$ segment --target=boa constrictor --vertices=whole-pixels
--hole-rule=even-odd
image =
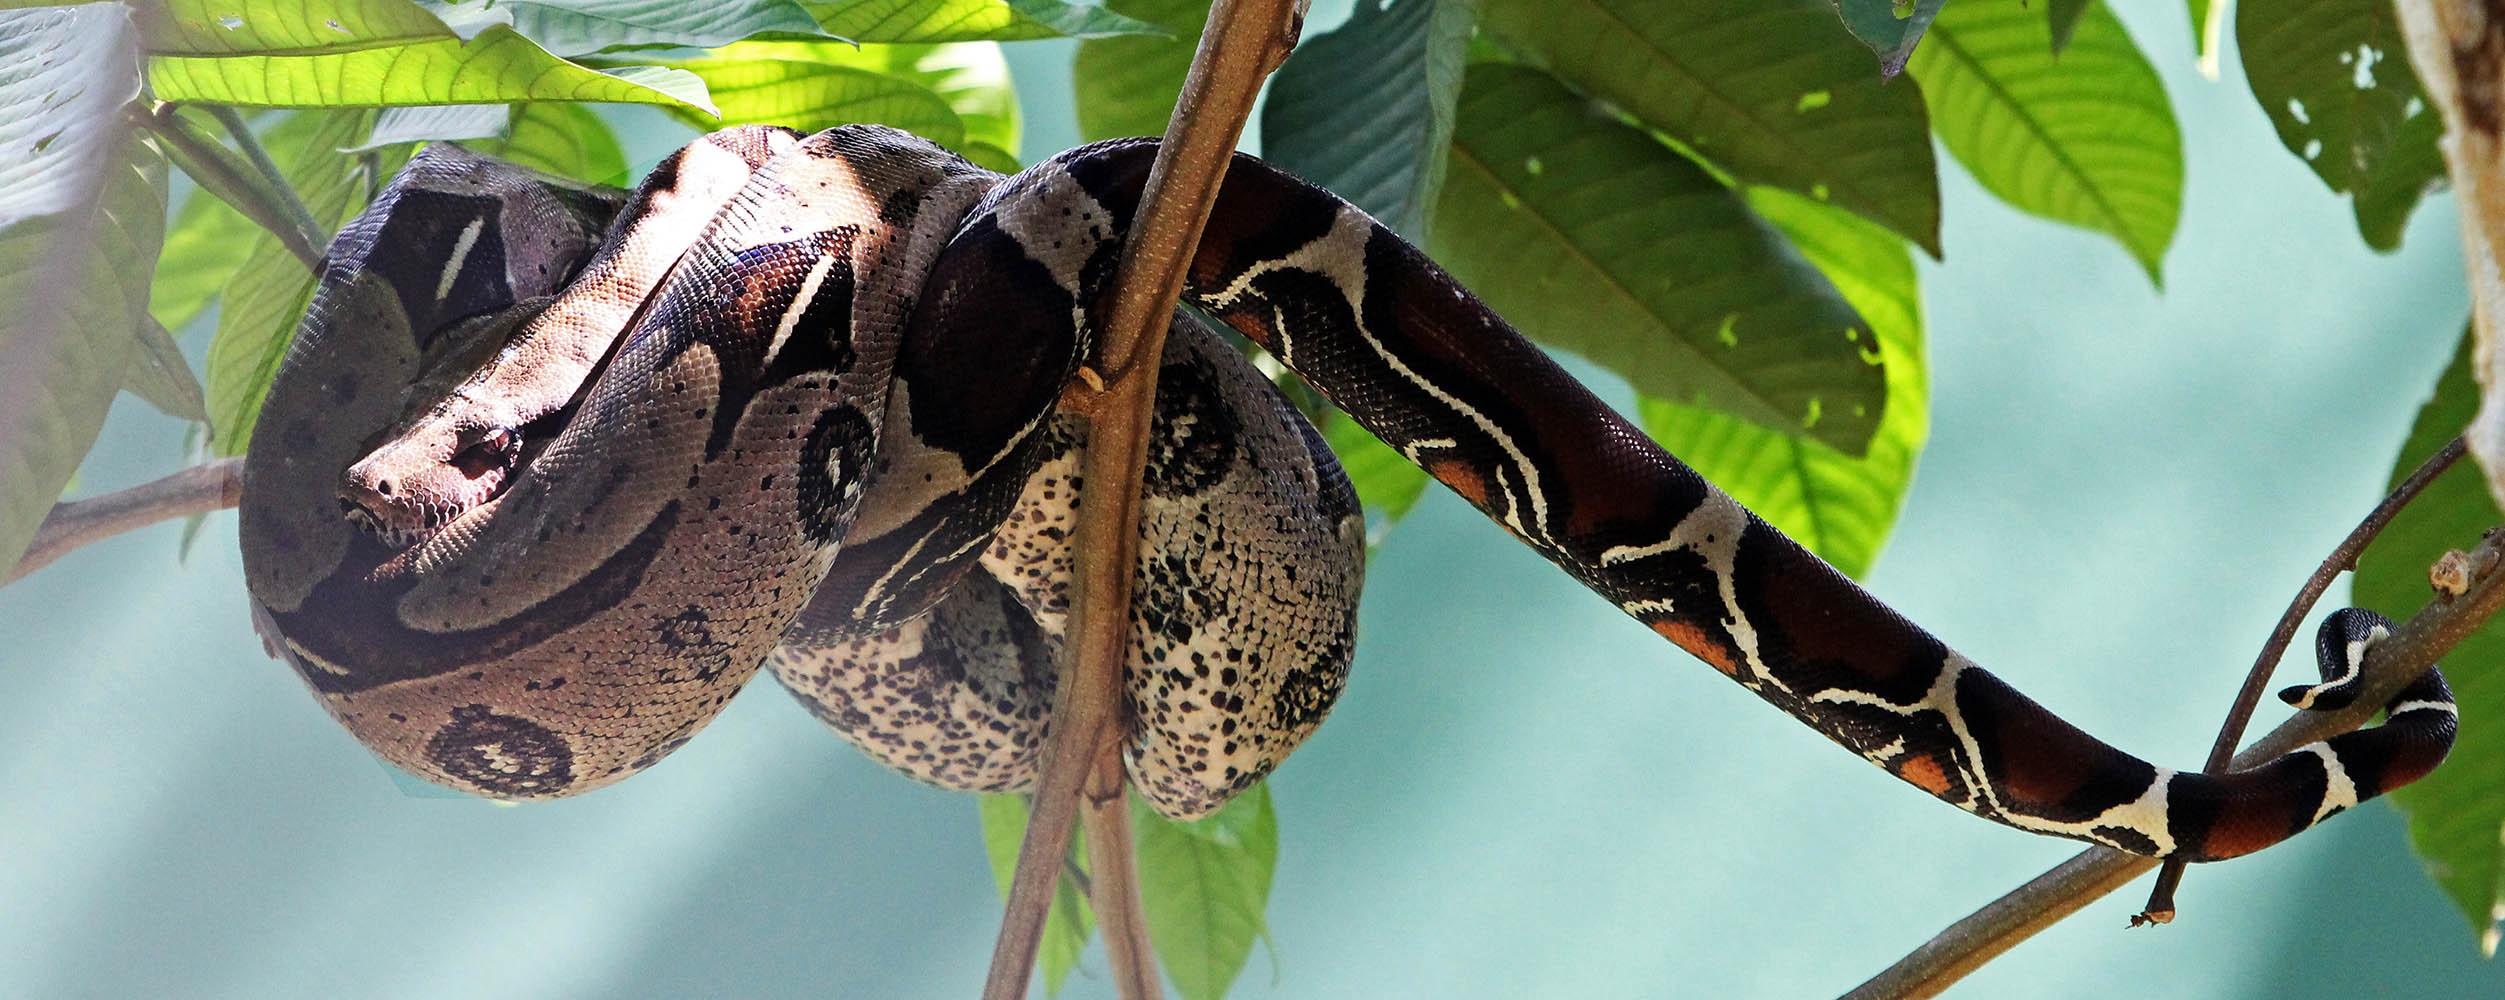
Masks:
[[[848,126],[810,136],[757,126],[718,132],[673,155],[625,199],[437,145],[415,158],[331,247],[320,288],[266,400],[246,472],[241,543],[261,629],[340,721],[381,756],[433,780],[495,797],[538,798],[582,792],[631,774],[687,740],[764,661],[819,716],[887,764],[947,787],[1013,790],[1032,780],[1063,622],[1080,420],[1056,416],[1156,148],[1150,139],[1091,144],[1003,180],[894,129]],[[1191,266],[1184,295],[1301,375],[1367,428],[1595,592],[1781,709],[1915,786],[1983,818],[2145,854],[2214,860],[2259,849],[2433,768],[2449,747],[2457,713],[2434,672],[2392,701],[2384,725],[2308,746],[2257,769],[2216,777],[2158,768],[2093,739],[1956,654],[1708,484],[1599,401],[1418,251],[1339,198],[1239,155]],[[1350,487],[1310,428],[1223,342],[1181,319],[1164,362],[1128,678],[1131,775],[1168,815],[1201,815],[1268,771],[1321,720],[1345,678],[1363,542]],[[2356,610],[2332,616],[2320,638],[2326,682],[2285,696],[2319,708],[2353,698],[2354,665],[2385,622]]]

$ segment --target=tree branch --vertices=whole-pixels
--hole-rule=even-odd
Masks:
[[[990,1000],[1013,1000],[1025,994],[1051,895],[1089,779],[1111,762],[1111,788],[1120,789],[1122,669],[1130,631],[1131,588],[1137,561],[1139,498],[1158,358],[1189,260],[1262,81],[1286,58],[1302,26],[1303,0],[1216,0],[1120,257],[1095,366],[1104,384],[1083,407],[1092,414],[1081,473],[1087,489],[1074,534],[1074,596],[1069,629],[1069,656],[1057,686],[1052,728],[984,994]],[[1125,807],[1118,793],[1097,795],[1087,813],[1094,870],[1092,899],[1115,961],[1132,964],[1115,972],[1125,998],[1157,996],[1132,869]]]
[[[236,506],[240,491],[241,458],[225,458],[190,467],[154,481],[90,499],[56,504],[38,527],[30,545],[18,563],[0,581],[0,585],[12,583],[81,546],[166,519],[189,516]]]
[[[2464,454],[2465,441],[2457,436],[2422,463],[2359,523],[2327,556],[2290,603],[2260,651],[2226,717],[2204,766],[2204,774],[2224,774],[2271,676],[2306,615],[2341,572],[2353,569],[2359,556],[2401,510],[2431,482]],[[2173,894],[2188,863],[2176,858],[2163,862],[2147,904],[2132,922],[2132,926],[2170,922],[2175,913]]]
[[[2100,847],[2089,849],[1948,927],[1930,941],[1846,995],[1847,1000],[1931,997],[2019,942],[2158,865],[2156,860]],[[2466,591],[2456,597],[2441,593],[2389,637],[2371,647],[2362,668],[2363,684],[2357,702],[2339,712],[2302,711],[2234,757],[2230,769],[2252,768],[2306,744],[2357,728],[2373,718],[2394,695],[2415,680],[2505,604],[2505,573],[2495,569],[2505,554],[2505,533],[2490,533],[2473,552],[2468,565],[2480,568]]]
[[[2473,372],[2482,390],[2481,406],[2463,433],[2471,454],[2482,468],[2491,495],[2505,505],[2505,352],[2499,349],[2505,342],[2505,172],[2497,168],[2505,153],[2505,28],[2487,6],[2465,0],[2394,0],[2393,6],[2414,69],[2429,104],[2441,115],[2445,131],[2439,143],[2457,204],[2466,273],[2473,306]]]

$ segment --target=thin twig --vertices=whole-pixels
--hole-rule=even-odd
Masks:
[[[133,106],[129,118],[156,138],[170,160],[205,190],[275,236],[288,251],[312,270],[318,270],[326,237],[283,176],[278,174],[256,142],[247,146],[247,153],[239,154],[178,113],[176,105],[158,104],[152,110]],[[248,128],[237,134],[249,136]]]
[[[1847,1000],[1890,1000],[1933,996],[2004,951],[2157,865],[2156,860],[2100,847],[2087,850],[1953,924],[1883,972],[1846,994]],[[2234,757],[2230,769],[2249,769],[2313,742],[2357,728],[2373,718],[2395,694],[2422,675],[2459,642],[2505,606],[2505,573],[2491,570],[2475,578],[2462,596],[2439,595],[2386,639],[2371,647],[2361,668],[2361,689],[2357,702],[2341,710],[2300,712]],[[2482,540],[2469,565],[2492,568],[2505,554],[2505,532]]]
[[[1104,388],[1085,409],[1092,414],[1082,470],[1087,492],[1074,534],[1074,596],[1068,632],[1070,657],[1057,684],[1052,729],[984,994],[990,1000],[1011,1000],[1025,993],[1048,905],[1086,785],[1121,739],[1121,670],[1130,630],[1131,587],[1136,565],[1139,496],[1158,356],[1190,256],[1260,85],[1292,49],[1304,16],[1301,0],[1218,0],[1213,7],[1121,256],[1106,311],[1098,362]],[[1144,922],[1135,920],[1137,888],[1127,863],[1104,868],[1099,860],[1091,895],[1101,926],[1128,928],[1115,960],[1147,963]],[[1131,851],[1118,795],[1106,795],[1107,807],[1089,810],[1091,853]],[[1119,968],[1114,976],[1127,998],[1156,996],[1156,974],[1151,968]]]
[[[2210,775],[2224,773],[2280,660],[2307,614],[2340,573],[2353,569],[2366,547],[2416,495],[2464,454],[2465,443],[2458,435],[2427,459],[2364,518],[2321,563],[2285,611],[2259,653],[2223,723],[2202,771]],[[2174,893],[2188,862],[2169,858],[2162,865],[2146,906],[2131,920],[2131,927],[2167,923],[2175,916]]]
[[[25,553],[0,581],[0,585],[10,584],[83,545],[167,519],[180,518],[236,506],[240,491],[241,458],[225,458],[190,467],[150,482],[94,498],[56,504],[41,523]]]

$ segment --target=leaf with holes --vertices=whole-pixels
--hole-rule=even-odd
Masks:
[[[1187,1000],[1219,1000],[1244,967],[1254,943],[1266,936],[1265,910],[1277,863],[1278,841],[1276,820],[1266,783],[1256,783],[1210,816],[1187,823],[1159,816],[1134,796],[1131,801],[1143,907],[1151,941],[1168,976]]]
[[[2043,16],[2015,5],[1989,3],[1952,5],[1933,25],[1930,42],[1911,60],[1911,73],[1923,83],[1942,142],[1984,187],[2019,209],[2111,235],[2121,242],[2156,282],[2180,212],[2183,165],[2179,134],[2161,81],[2111,12],[2099,6],[2082,15],[2071,45],[2056,59]]]
[[[256,239],[224,291],[216,335],[207,352],[205,390],[214,450],[221,455],[239,455],[247,449],[262,400],[312,292],[315,276],[270,235]],[[369,110],[301,111],[282,118],[260,138],[319,225],[333,228],[362,206],[370,179],[356,154],[340,152],[363,141],[376,114]]]
[[[2410,841],[2432,877],[2457,906],[2488,953],[2494,954],[2505,890],[2505,764],[2505,620],[2492,620],[2464,639],[2441,665],[2462,713],[2458,738],[2446,762],[2422,780],[2394,791],[2389,800],[2408,817]],[[2352,599],[2358,604],[2399,616],[2425,602],[2428,591],[2426,568],[2447,549],[2472,547],[2486,530],[2505,519],[2470,462],[2437,479],[2393,520],[2358,561]],[[2395,485],[2468,423],[2479,404],[2479,388],[2471,376],[2468,333],[2456,358],[2441,377],[2395,462],[2392,480]]]
[[[1909,4],[1896,0],[1834,0],[1837,11],[1846,27],[1879,57],[1882,80],[1892,78],[1901,72],[1907,60],[1946,0],[1914,0]]]
[[[1093,934],[1092,914],[1085,898],[1066,871],[1057,883],[1038,947],[1037,960],[1048,995],[1057,995]],[[987,857],[999,892],[1005,900],[1009,893],[1028,820],[1029,806],[1025,796],[1014,794],[986,794],[978,797],[981,830]],[[1072,841],[1073,863],[1082,877],[1086,872],[1084,831],[1074,831]]]
[[[1118,4],[1102,6],[1066,4],[1055,0],[804,0],[803,4],[829,34],[863,43],[918,43],[989,40],[1011,41],[1061,37],[1088,38],[1160,33],[1160,29],[1114,11]]]
[[[492,25],[466,41],[409,0],[353,0],[334,9],[296,0],[183,0],[162,6],[142,5],[148,82],[157,99],[278,107],[392,106],[547,100],[599,101],[710,108],[700,83],[690,76],[644,66],[606,74],[560,59],[508,26]]]
[[[1167,125],[1208,13],[1209,0],[1112,0],[1107,7],[1160,27],[1166,34],[1083,40],[1073,61],[1073,85],[1081,135],[1090,140],[1139,135],[1162,135]]]
[[[2425,100],[2390,3],[2379,0],[2245,0],[2235,11],[2239,47],[2249,85],[2288,150],[2303,160],[2332,191],[2357,195],[2361,235],[2379,250],[2397,246],[2401,225],[2423,194],[2444,182],[2444,163],[2433,147],[2442,130],[2439,113]]]
[[[164,157],[134,135],[120,108],[139,92],[139,62],[125,7],[109,5],[0,12],[0,64],[12,69],[0,78],[0,350],[9,360],[0,369],[0,572],[17,563],[36,529],[91,446],[138,350],[136,332],[147,317],[145,287],[133,277],[150,273],[162,242],[166,197]]]
[[[1474,0],[1401,0],[1386,9],[1360,2],[1346,25],[1301,44],[1273,78],[1262,115],[1264,157],[1286,170],[1340,194],[1412,241],[1423,243],[1436,194],[1441,187],[1474,11]]]
[[[1750,189],[1749,203],[1784,232],[1796,248],[1823,272],[1874,330],[1884,365],[1887,404],[1866,454],[1854,457],[1821,442],[1768,430],[1713,411],[1647,398],[1639,400],[1639,417],[1647,431],[1709,480],[1848,575],[1866,574],[1895,522],[1927,431],[1927,398],[1919,282],[1905,240],[1867,221],[1776,188]]]
[[[1810,435],[1848,453],[1861,454],[1881,418],[1885,389],[1873,336],[1834,286],[1731,189],[1651,136],[1599,111],[1545,73],[1519,66],[1474,64],[1464,91],[1431,254],[1529,336],[1603,364],[1652,397],[1718,409],[1764,427]]]
[[[1649,128],[1659,130],[1745,183],[1784,187],[1871,217],[1937,255],[1939,199],[1923,89],[1901,79],[1883,84],[1871,71],[1869,57],[1822,0],[1699,0],[1665,4],[1647,0],[1484,0],[1480,29],[1585,93],[1613,103]]]

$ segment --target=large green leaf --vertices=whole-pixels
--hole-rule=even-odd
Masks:
[[[1060,37],[1095,38],[1129,34],[1155,34],[1160,29],[1115,12],[1110,6],[1077,5],[1051,0],[803,0],[803,4],[829,33],[860,42],[916,43],[984,40],[1010,41]]]
[[[1186,1000],[1214,1000],[1223,997],[1245,964],[1254,943],[1266,935],[1265,911],[1278,856],[1277,824],[1266,782],[1244,791],[1211,816],[1192,822],[1176,822],[1157,815],[1134,796],[1132,807],[1143,906],[1153,945],[1169,978]]]
[[[1073,84],[1081,136],[1088,140],[1141,135],[1161,135],[1165,131],[1208,13],[1209,0],[1113,0],[1108,7],[1165,29],[1169,34],[1093,39],[1080,43],[1073,65]]]
[[[746,43],[725,47],[701,58],[673,61],[668,65],[701,76],[720,109],[715,117],[679,112],[679,116],[704,128],[743,123],[779,124],[811,132],[841,124],[869,122],[899,127],[952,147],[964,141],[964,127],[948,102],[915,80],[857,66],[832,63],[816,57],[819,50],[850,50],[843,42],[818,43]]]
[[[1667,448],[1769,522],[1847,574],[1858,577],[1870,568],[1896,519],[1927,429],[1927,396],[1918,280],[1906,241],[1866,220],[1778,189],[1758,188],[1748,191],[1751,205],[1782,229],[1800,251],[1826,274],[1875,332],[1885,367],[1886,407],[1865,456],[1855,458],[1823,443],[1761,428],[1720,413],[1646,398],[1638,402],[1644,427]]]
[[[2447,762],[2424,779],[2393,792],[2389,799],[2409,817],[2410,840],[2433,878],[2450,896],[2492,956],[2505,890],[2505,744],[2505,621],[2491,621],[2463,640],[2442,664],[2462,714],[2459,734]],[[2486,530],[2505,521],[2473,465],[2465,463],[2436,480],[2386,528],[2358,562],[2352,597],[2357,604],[2402,617],[2424,602],[2428,591],[2426,568],[2446,549],[2472,547]],[[2394,466],[2394,484],[2467,425],[2479,406],[2479,388],[2471,375],[2471,337],[2465,332],[2462,347],[2423,408]]]
[[[2099,5],[2081,15],[2070,44],[2056,59],[2044,15],[2012,3],[1991,0],[1953,5],[1942,12],[1909,68],[1924,86],[1941,141],[1985,187],[2017,208],[2112,235],[2157,279],[2180,212],[2183,167],[2179,134],[2162,82],[2112,13]]]
[[[1480,64],[1470,68],[1431,253],[1466,284],[1534,339],[1581,355],[1614,370],[1647,396],[1716,408],[1765,427],[1808,434],[1849,453],[1861,454],[1880,420],[1885,391],[1875,339],[1833,285],[1731,189],[1649,135],[1608,116],[1542,72],[1519,66]]]
[[[513,106],[504,137],[472,144],[482,151],[529,167],[590,182],[622,186],[630,180],[624,151],[609,124],[588,108],[574,103],[533,102]]]
[[[146,28],[149,85],[159,99],[277,107],[382,106],[560,100],[658,104],[711,110],[700,83],[690,76],[646,67],[606,74],[563,60],[506,26],[491,26],[466,41],[409,0],[353,0],[336,10],[301,0],[183,0],[151,13]]]
[[[261,402],[313,290],[315,276],[270,235],[257,239],[224,289],[216,335],[207,352],[205,385],[213,448],[221,455],[241,455],[248,447]],[[341,151],[356,146],[368,132],[376,113],[364,109],[299,113],[282,117],[261,139],[319,225],[334,227],[362,206],[368,179],[358,155]]]
[[[1891,78],[1900,73],[1914,49],[1946,0],[1846,0],[1833,0],[1845,26],[1880,58],[1882,78]]]
[[[1057,995],[1093,933],[1092,913],[1087,900],[1066,871],[1057,883],[1038,948],[1037,961],[1048,993]],[[1015,794],[979,795],[981,832],[997,889],[1005,899],[1010,890],[1029,815],[1027,797]],[[1074,831],[1072,843],[1073,865],[1082,876],[1086,871],[1083,831]]]
[[[2444,180],[2444,164],[2433,147],[2442,130],[2438,111],[2427,101],[2411,66],[2392,4],[2386,0],[2244,0],[2235,11],[2238,42],[2249,85],[2287,148],[2301,158],[2335,192],[2356,194],[2360,233],[2378,250],[2396,247],[2402,224],[2421,196]]]
[[[166,0],[133,5],[145,49],[156,55],[252,55],[273,56],[352,52],[447,38],[449,31],[436,17],[408,0]]]
[[[853,45],[842,42],[750,42],[723,48],[715,56],[732,61],[767,59],[839,67],[916,83],[955,113],[963,137],[954,147],[989,147],[1004,156],[1020,142],[1020,125],[1016,94],[997,42]],[[917,113],[937,117],[926,109]],[[927,102],[918,102],[918,108],[928,108]]]
[[[164,158],[133,134],[120,108],[139,91],[137,48],[127,9],[118,5],[0,11],[0,356],[0,504],[0,574],[18,562],[36,529],[92,444],[138,348],[136,333],[147,317],[142,276],[151,272],[162,240],[166,199]]]
[[[1414,242],[1422,242],[1442,182],[1475,8],[1475,0],[1402,0],[1387,9],[1360,2],[1344,26],[1302,43],[1274,76],[1262,113],[1263,155],[1277,165],[1341,195]]]
[[[794,0],[717,0],[693,4],[683,0],[498,0],[492,3],[429,2],[426,6],[462,37],[470,37],[494,24],[505,24],[552,52],[568,57],[633,47],[711,48],[763,34],[814,35],[822,33],[815,19]]]
[[[1585,93],[1610,101],[1647,126],[1664,132],[1746,183],[1785,187],[1873,218],[1937,255],[1939,204],[1935,165],[1921,89],[1902,79],[1883,84],[1871,69],[1868,55],[1821,0],[1484,0],[1480,28]]]

